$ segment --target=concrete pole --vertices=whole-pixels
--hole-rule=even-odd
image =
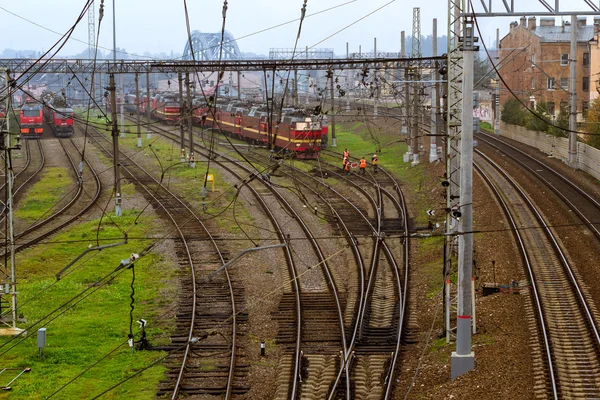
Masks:
[[[420,80],[420,70],[417,66],[413,71],[412,78],[415,81],[412,86],[413,90],[412,104],[413,108],[412,120],[411,137],[411,145],[413,153],[412,164],[413,166],[419,164],[419,115],[420,87],[420,83],[418,83]]]
[[[232,71],[230,71],[229,76],[229,98],[231,99],[233,96],[233,78]],[[189,82],[188,83],[189,85]]]
[[[375,64],[374,77],[375,88],[374,105],[374,112],[373,119],[377,118],[378,112],[378,105],[377,103],[379,99],[379,90],[378,73],[377,64]],[[377,57],[377,40],[378,39],[374,38],[374,59],[378,58]]]
[[[111,104],[112,126],[113,150],[114,187],[115,197],[115,215],[119,218],[122,214],[121,207],[122,203],[120,181],[119,149],[118,141],[119,137],[118,131],[117,116],[116,91],[116,86],[113,72],[111,73],[110,78],[109,90],[111,94]]]
[[[123,74],[119,74],[120,86],[120,125],[121,127],[120,136],[124,138],[125,137],[124,120],[124,91],[123,78]]]
[[[299,100],[298,99],[298,73],[297,68],[294,68],[294,76],[293,95],[293,101],[294,107],[298,107]]]
[[[185,80],[186,84],[187,103],[186,112],[187,122],[189,134],[189,147],[190,155],[193,151],[194,142],[193,138],[192,119],[191,113],[192,111],[192,106],[191,91],[190,84],[189,73],[186,72]]]
[[[495,91],[496,95],[494,107],[495,107],[494,128],[494,133],[499,136],[500,132],[500,80],[498,76],[496,82],[496,86]],[[496,69],[499,65],[499,28],[496,31]]]
[[[183,149],[185,148],[184,119],[185,113],[185,103],[183,95],[183,79],[182,74],[180,71],[178,74],[178,82],[180,110],[180,118],[179,122],[180,132],[180,148]]]
[[[309,95],[310,77],[309,70],[306,70],[306,104],[309,104]],[[306,46],[306,58],[308,61],[308,46]]]
[[[353,75],[353,71],[347,69],[345,73],[345,80],[346,80],[345,84],[346,94],[345,92],[346,102],[346,113],[350,113],[350,101],[349,94],[350,84],[350,80]],[[349,59],[349,44],[347,41],[346,46],[346,59]]]
[[[237,96],[238,100],[241,100],[241,72],[239,71],[237,71]]]
[[[151,116],[152,106],[150,88],[150,79],[149,72],[147,72],[146,75],[146,85],[147,95],[146,93],[147,99],[146,106],[145,111],[146,109],[147,127],[147,139],[151,138],[151,132],[150,128],[151,124]]]
[[[135,74],[136,96],[136,100],[137,132],[137,147],[140,148],[142,147],[141,130],[141,126],[140,103],[139,80],[139,78],[137,71]]]
[[[8,240],[10,248],[11,272],[11,288],[10,290],[12,302],[11,306],[12,316],[12,330],[16,333],[20,333],[16,326],[17,318],[17,298],[16,275],[16,265],[14,239],[14,202],[13,194],[14,172],[12,166],[12,159],[10,155],[11,147],[10,120],[11,106],[11,97],[12,95],[9,84],[10,80],[9,70],[5,70],[5,76],[6,90],[7,94],[5,98],[6,104],[5,112],[6,130],[4,134],[4,139],[5,177],[7,190],[6,194],[8,215],[8,219],[9,233]]]
[[[439,67],[436,62],[434,77],[435,83],[431,90],[431,128],[430,147],[429,162],[433,162],[437,161],[437,112],[438,111],[437,104],[437,100],[439,96]],[[437,57],[437,18],[433,18],[432,56]]]
[[[569,165],[571,168],[578,169],[577,150],[577,136],[576,131],[577,127],[576,123],[577,115],[577,87],[576,74],[577,42],[577,15],[571,15],[571,30],[570,53],[570,102],[569,133]]]
[[[331,109],[330,119],[331,141],[331,147],[336,147],[337,145],[336,141],[335,124],[335,113],[334,90],[334,73],[335,72],[331,71],[330,84]]]
[[[471,348],[472,301],[472,280],[473,242],[472,190],[473,152],[473,84],[474,41],[473,20],[465,17],[463,40],[462,122],[460,168],[460,211],[462,215],[460,221],[459,249],[458,262],[458,311],[457,320],[456,351],[451,354],[451,375],[453,379],[474,369],[474,354]]]

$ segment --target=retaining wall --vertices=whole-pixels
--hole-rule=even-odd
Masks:
[[[562,138],[540,132],[530,131],[520,126],[508,124],[501,122],[500,131],[500,135],[536,148],[546,154],[562,161],[568,164],[568,138]],[[600,181],[600,150],[578,141],[578,159],[579,169],[583,170]]]

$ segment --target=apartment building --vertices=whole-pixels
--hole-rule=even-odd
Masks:
[[[553,17],[540,18],[539,26],[535,17],[521,17],[520,22],[511,22],[509,33],[500,40],[500,73],[507,85],[502,82],[500,100],[502,105],[514,94],[530,107],[544,101],[548,107],[549,114],[556,117],[562,109],[569,110],[570,100],[569,91],[571,24],[564,22],[558,26]],[[600,48],[598,41],[600,18],[596,17],[593,25],[587,25],[585,16],[577,19],[576,87],[577,91],[577,121],[584,121],[591,100],[597,96],[597,84],[600,89],[599,77],[600,69]]]

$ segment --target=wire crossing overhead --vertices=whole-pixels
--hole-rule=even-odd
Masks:
[[[222,36],[221,32],[215,33],[205,33],[195,30],[186,42],[182,59],[185,60],[219,60],[219,55],[221,47],[221,40]],[[242,58],[237,42],[230,32],[225,31],[223,36],[222,49],[223,52],[222,57],[223,60],[238,60]],[[194,53],[192,56],[192,48]],[[192,47],[190,49],[190,43]]]
[[[460,16],[468,15],[478,17],[505,16],[522,16],[535,15],[542,16],[551,15],[555,16],[566,15],[598,15],[600,8],[590,0],[583,0],[589,7],[589,9],[581,10],[577,10],[559,11],[562,9],[560,0],[554,0],[554,6],[550,5],[546,0],[537,0],[541,6],[538,10],[518,11],[515,10],[515,0],[508,2],[505,0],[495,0],[499,7],[494,7],[494,0],[485,0],[480,0],[482,11],[475,10],[476,2],[473,2],[473,8],[472,12],[464,13]],[[564,5],[572,6],[573,0],[562,0]],[[529,3],[521,0],[521,3],[527,3],[527,8],[531,7]],[[493,12],[497,8],[503,11]]]
[[[157,60],[145,61],[123,60],[115,62],[108,60],[99,61],[79,59],[54,59],[38,62],[34,59],[0,59],[0,70],[7,69],[16,74],[25,72],[34,73],[65,73],[69,74],[90,73],[95,69],[95,73],[113,73],[117,74],[130,73],[183,73],[231,71],[245,71],[284,70],[297,68],[315,70],[373,68],[377,67],[383,69],[403,68],[409,63],[419,62],[423,68],[433,65],[434,61],[446,59],[440,55],[435,57],[422,57],[417,59],[407,58],[380,58],[307,60],[300,58],[292,60],[225,60],[220,62],[211,60],[205,61],[189,61]]]

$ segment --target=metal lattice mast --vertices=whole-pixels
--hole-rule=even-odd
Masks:
[[[421,57],[421,31],[420,8],[416,6],[413,10],[412,36],[411,49],[411,58],[413,59],[413,64],[409,76],[415,81],[412,85],[412,103],[413,111],[411,125],[412,123],[411,134],[411,145],[413,156],[412,164],[415,165],[419,163],[419,136],[420,138],[418,122],[419,121],[420,87],[420,63],[414,61],[415,60]]]
[[[88,10],[88,59],[94,59],[95,39],[95,9],[93,1]]]
[[[445,150],[446,162],[446,179],[448,183],[446,195],[446,206],[447,210],[445,231],[444,270],[444,276],[446,281],[445,292],[445,319],[446,341],[450,342],[456,334],[458,289],[454,278],[457,274],[457,266],[456,257],[458,253],[458,239],[451,234],[457,231],[460,215],[459,204],[460,182],[460,142],[462,127],[462,99],[463,57],[460,39],[462,27],[461,13],[464,8],[464,0],[448,0],[448,36],[447,60],[448,80],[446,94],[446,133],[447,133]]]

